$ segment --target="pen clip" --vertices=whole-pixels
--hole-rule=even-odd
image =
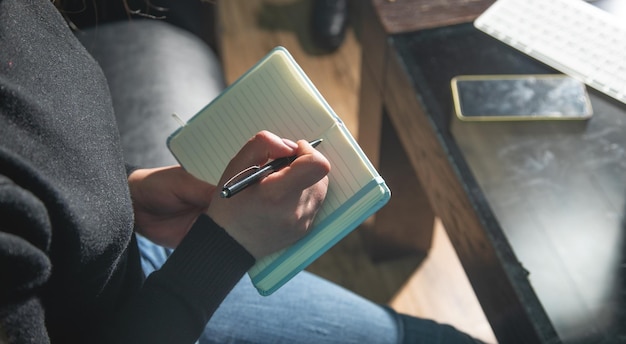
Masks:
[[[253,165],[241,171],[224,183],[223,188],[228,188],[237,181],[241,177],[245,174],[249,172],[253,172],[262,168],[258,165]]]

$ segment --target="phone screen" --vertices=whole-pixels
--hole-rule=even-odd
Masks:
[[[514,76],[460,76],[453,79],[452,83],[456,112],[461,119],[525,119],[586,119],[592,114],[591,106],[585,85],[576,79],[563,75],[516,75]]]

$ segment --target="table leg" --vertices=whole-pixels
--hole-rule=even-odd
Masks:
[[[363,78],[360,101],[359,140],[363,149],[378,169],[392,191],[392,197],[388,204],[384,207],[362,227],[361,232],[370,257],[375,261],[380,261],[399,258],[409,255],[426,256],[431,245],[434,221],[434,214],[424,191],[412,169],[406,154],[387,116],[383,114],[381,92],[377,90],[376,83],[371,81],[367,68],[362,68],[362,78]]]

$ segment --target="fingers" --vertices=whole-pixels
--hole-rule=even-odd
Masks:
[[[172,167],[174,173],[176,173],[179,181],[174,185],[178,186],[175,190],[179,198],[190,204],[200,207],[206,208],[210,203],[212,194],[216,191],[217,187],[214,185],[210,184],[198,179],[184,170],[181,166]]]
[[[263,181],[268,187],[275,187],[281,190],[303,190],[314,185],[326,177],[330,171],[331,167],[328,161],[318,150],[314,148],[305,140],[298,141],[297,159],[291,163],[291,165],[271,175]],[[280,187],[272,185],[270,184],[280,184]]]
[[[232,160],[223,175],[221,183],[251,165],[263,165],[269,160],[296,155],[297,157],[290,165],[272,174],[230,198],[221,198],[215,192],[206,213],[252,254],[258,258],[283,248],[299,239],[306,233],[326,195],[328,184],[327,174],[331,168],[327,159],[307,142],[302,139],[296,143],[281,138],[268,132],[261,132],[250,139]]]
[[[295,155],[299,157],[288,167],[260,181],[268,187],[274,187],[278,190],[286,190],[301,191],[315,184],[327,175],[330,170],[330,163],[318,150],[314,148],[305,140],[301,140],[297,143],[280,137],[268,131],[261,131],[248,141],[230,162],[223,174],[220,186],[227,180],[241,171],[251,166],[262,165],[271,160]],[[272,186],[272,184],[281,184]]]
[[[250,166],[265,164],[269,159],[274,159],[282,157],[294,155],[298,149],[298,145],[294,142],[287,139],[283,139],[276,135],[268,131],[260,131],[245,144],[237,155],[232,159],[227,167],[225,172],[230,171],[236,173],[241,170]]]

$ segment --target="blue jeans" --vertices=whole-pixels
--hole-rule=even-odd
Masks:
[[[223,302],[208,323],[199,343],[356,343],[478,343],[474,339],[450,326],[436,323],[432,321],[399,314],[389,308],[378,305],[336,285],[307,272],[302,272],[269,297],[260,296],[247,276],[240,281]],[[163,248],[138,235],[138,241],[142,259],[142,266],[146,275],[156,270],[165,262],[171,251]]]

